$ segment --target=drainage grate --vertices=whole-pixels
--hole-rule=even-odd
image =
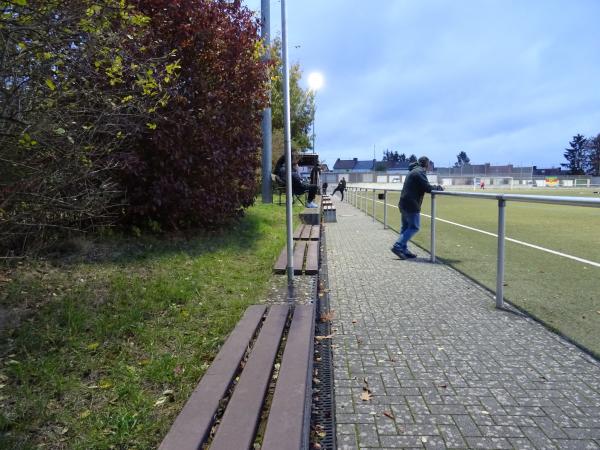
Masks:
[[[314,366],[315,378],[320,382],[313,385],[313,396],[311,422],[312,435],[311,439],[314,447],[324,450],[336,450],[335,429],[335,406],[333,370],[333,360],[331,344],[331,339],[315,340],[315,357]],[[317,291],[314,296],[317,300],[317,321],[315,331],[315,336],[327,336],[331,334],[331,324],[329,320],[321,321],[321,317],[330,311],[326,253],[326,236],[323,228],[321,234],[321,261],[319,273]]]

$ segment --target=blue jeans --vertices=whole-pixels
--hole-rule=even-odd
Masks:
[[[408,241],[419,231],[420,227],[420,212],[413,213],[400,210],[401,214],[401,224],[402,222],[399,238],[395,243],[393,247],[405,253],[408,250],[407,245]]]

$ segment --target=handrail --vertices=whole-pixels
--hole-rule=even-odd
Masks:
[[[504,295],[505,237],[505,209],[507,201],[552,204],[591,207],[600,207],[600,199],[593,198],[566,196],[553,196],[489,193],[479,193],[456,191],[431,191],[431,230],[430,261],[435,264],[436,260],[435,252],[436,246],[436,196],[449,196],[475,198],[493,200],[498,201],[498,231],[496,293],[496,308],[503,308]],[[383,191],[384,217],[383,221],[384,229],[387,228],[387,192],[401,192],[400,188],[387,188],[375,187],[371,184],[364,187],[348,186],[348,202],[361,209],[359,202],[359,192],[372,190],[373,216],[375,221],[375,191]],[[367,198],[365,195],[365,213],[368,214],[366,204]]]

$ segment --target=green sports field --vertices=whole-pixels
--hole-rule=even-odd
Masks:
[[[587,263],[508,241],[506,243],[505,298],[600,356],[600,253],[600,208],[514,202],[508,201],[506,208],[506,237],[582,259]],[[456,224],[436,221],[436,256],[440,259],[491,290],[495,290],[497,241],[496,237],[454,225],[460,224],[491,233],[497,233],[497,201],[447,196],[438,196],[436,217]],[[510,194],[600,197],[596,192],[600,189],[512,189],[503,192]],[[431,197],[427,195],[423,203],[421,231],[414,239],[414,243],[429,251],[430,247],[430,211]],[[398,231],[400,218],[397,206],[399,192],[387,192],[388,225]],[[377,219],[383,222],[383,201],[377,201],[375,209]],[[368,191],[367,212],[372,215],[372,191]],[[485,193],[500,192],[486,189]],[[474,192],[466,187],[465,192]]]

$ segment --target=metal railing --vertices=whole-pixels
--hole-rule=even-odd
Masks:
[[[431,196],[430,259],[432,263],[436,263],[436,196],[466,197],[479,199],[496,200],[498,205],[497,261],[496,284],[496,308],[503,308],[504,296],[505,242],[506,238],[505,231],[506,227],[505,218],[506,201],[534,203],[594,207],[600,208],[600,199],[580,197],[506,194],[460,192],[433,191]],[[371,191],[373,221],[377,220],[375,216],[376,192],[383,192],[382,198],[383,202],[383,225],[385,230],[387,226],[387,192],[401,192],[401,189],[386,189],[374,187],[364,187],[347,186],[347,201],[368,215],[368,192]]]

